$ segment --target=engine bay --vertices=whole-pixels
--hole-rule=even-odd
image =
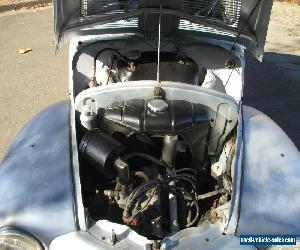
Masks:
[[[87,89],[78,95],[77,100],[76,125],[83,204],[87,210],[91,221],[105,220],[126,225],[151,240],[159,240],[172,235],[186,228],[198,226],[214,218],[213,210],[229,202],[231,197],[231,174],[230,163],[234,148],[235,135],[232,131],[237,119],[232,113],[232,107],[219,96],[208,99],[202,92],[201,86],[207,74],[206,70],[190,58],[182,58],[170,53],[162,53],[161,68],[161,79],[171,83],[165,84],[154,84],[157,65],[154,52],[120,54],[112,49],[105,49],[97,53],[94,60],[93,75]],[[226,154],[225,164],[219,160]],[[111,87],[114,91],[104,91]],[[229,148],[223,149],[228,144]]]
[[[156,80],[157,76],[157,53],[153,51],[144,51],[146,52],[132,51],[125,53],[128,55],[122,55],[114,49],[104,49],[96,54],[94,65],[94,70],[92,86],[103,85],[119,82],[123,82],[145,80]],[[197,84],[201,85],[206,74],[205,68],[203,68],[199,71],[196,63],[190,58],[178,56],[175,53],[165,52],[160,53],[160,80],[163,81],[184,82],[190,84]]]

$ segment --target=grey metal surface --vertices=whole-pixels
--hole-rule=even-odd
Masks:
[[[231,169],[231,174],[233,182],[232,184],[231,205],[230,203],[229,219],[228,224],[226,229],[226,233],[231,235],[235,234],[238,221],[239,217],[239,209],[241,193],[241,187],[240,189],[241,184],[242,174],[242,167],[241,167],[243,155],[243,145],[242,122],[242,116],[240,110],[239,112],[238,123],[236,135],[236,152],[232,162]]]
[[[182,83],[163,81],[159,86],[165,91],[167,100],[183,100],[194,103],[199,103],[208,107],[215,111],[218,111],[224,117],[232,122],[228,126],[228,130],[232,130],[236,124],[238,112],[238,105],[232,97],[217,91],[199,87],[199,86]],[[153,90],[157,85],[157,81],[143,81],[127,82],[125,86],[123,83],[117,83],[109,85],[96,87],[84,90],[75,98],[75,109],[80,112],[83,106],[91,101],[98,108],[96,109],[109,107],[112,103],[132,99],[149,99],[153,98]],[[224,105],[225,109],[219,109],[219,105]]]
[[[79,250],[122,249],[150,250],[151,248],[152,242],[147,240],[146,238],[136,234],[133,230],[124,225],[113,223],[103,220],[96,223],[89,232],[74,232],[58,237],[51,243],[50,250],[62,250],[66,249]],[[239,237],[231,235],[222,235],[222,227],[218,222],[213,224],[204,224],[200,227],[193,227],[182,230],[174,235],[163,239],[162,245],[159,249],[163,250],[174,249],[172,250],[191,249],[214,250],[237,250],[241,249]],[[243,246],[243,250],[252,250],[257,249],[253,246]],[[114,229],[115,242],[111,241],[112,237],[112,229]]]
[[[30,233],[47,245],[57,236],[76,230],[73,208],[73,188],[71,172],[69,136],[69,129],[68,125],[69,117],[69,106],[68,102],[60,102],[49,107],[40,113],[22,129],[9,149],[0,166],[0,227],[9,226],[14,226]]]
[[[248,250],[253,250],[257,249],[253,246],[243,246],[241,249],[240,241],[239,237],[232,235],[222,235],[222,230],[217,222],[216,224],[205,224],[200,227],[193,227],[182,230],[176,234],[170,237],[163,240],[161,250],[167,250],[171,249],[175,250],[190,249],[213,250],[241,250],[239,249]]]
[[[63,250],[67,249],[78,250],[91,250],[114,249],[121,249],[125,250],[129,249],[142,250],[151,250],[151,241],[144,237],[138,234],[132,229],[125,225],[115,223],[105,220],[100,220],[95,223],[88,231],[78,231],[69,233],[61,236],[54,239],[50,246],[50,250]]]
[[[265,42],[267,34],[270,17],[271,11],[272,10],[273,0],[259,0],[255,1],[243,0],[242,2],[241,19],[248,18],[257,2],[260,1],[260,3],[251,18],[249,20],[246,29],[248,28],[252,31],[256,38],[256,43],[249,43],[248,48],[253,54],[256,57],[260,60],[262,60],[264,51]]]
[[[292,142],[288,137],[272,120],[262,113],[253,108],[247,106],[243,106],[244,122],[244,129],[243,136],[244,140],[243,159],[243,168],[241,187],[239,220],[236,234],[287,234],[300,235],[300,193],[298,192],[300,189],[300,153]]]
[[[227,35],[219,33],[214,35],[220,39],[234,41],[230,35],[236,35],[240,30],[245,40],[241,41],[250,48],[255,56],[261,59],[263,51],[273,0],[269,0],[261,1],[233,0],[213,1],[209,2],[204,0],[194,1],[178,1],[164,2],[162,13],[162,31],[174,34],[179,34],[181,38],[186,35],[203,36],[203,34],[216,33],[208,30],[200,32],[195,32],[182,30],[178,32],[179,20],[186,20],[190,21],[194,24],[199,24],[221,31],[228,33]],[[92,28],[100,34],[114,32],[125,33],[131,31],[137,33],[141,32],[149,35],[153,35],[153,30],[158,30],[157,15],[160,11],[158,1],[128,1],[128,3],[123,1],[89,1],[90,5],[84,0],[54,0],[55,35],[56,45],[59,46],[63,41],[76,34],[83,32],[88,36],[91,27],[134,17],[138,17],[138,28],[124,28],[120,27],[117,31],[112,31],[108,26],[107,30]],[[248,20],[250,14],[253,16]],[[83,19],[81,17],[88,17]]]
[[[157,112],[162,112],[168,109],[168,105],[166,101],[159,99],[153,99],[148,102],[148,108],[152,111],[156,113]]]
[[[76,37],[70,44],[74,47],[72,64],[73,74],[73,86],[69,86],[74,89],[75,95],[86,89],[91,79],[91,75],[93,75],[94,59],[98,52],[106,48],[118,49],[120,54],[125,55],[133,51],[145,52],[154,51],[156,54],[156,49],[150,46],[138,37],[136,37],[132,34],[118,34],[115,38],[109,35],[100,35],[89,37],[91,41],[84,41],[85,36]],[[185,41],[182,39],[177,41],[177,43],[163,41],[163,48],[164,52],[176,53],[177,48],[187,57],[191,59],[202,68],[219,70],[217,69],[223,69],[229,57],[235,57],[237,62],[239,58],[243,64],[243,51],[242,46],[235,46],[235,52],[230,54],[231,43],[219,40],[203,38],[198,38],[193,43]],[[182,82],[194,84],[198,82],[194,66],[190,65],[183,71],[177,67],[170,67],[169,63],[161,62],[160,81],[169,81]],[[156,67],[154,63],[151,67],[140,64],[139,70],[134,73],[133,79],[127,79],[128,81],[151,80],[156,80]],[[238,100],[241,100],[235,96],[240,96],[239,87],[235,86],[234,97]],[[169,79],[168,75],[172,75],[174,70],[183,73],[179,78],[176,74]],[[227,87],[231,86],[231,80],[233,77],[228,81]],[[227,81],[228,77],[224,77],[223,81]],[[81,45],[77,46],[78,41],[81,41]],[[149,68],[151,72],[149,76]],[[154,41],[153,46],[156,46]]]
[[[166,99],[171,100],[184,100],[193,103],[199,103],[208,107],[215,112],[211,119],[213,119],[213,129],[209,149],[209,153],[212,155],[219,153],[222,143],[228,134],[233,130],[236,125],[238,117],[238,104],[229,96],[219,92],[198,86],[181,83],[169,82],[160,82],[160,87],[162,87],[166,94]],[[151,99],[153,96],[153,90],[157,85],[157,81],[138,81],[134,82],[127,82],[126,85],[119,83],[91,88],[83,91],[75,98],[75,109],[80,112],[83,106],[91,102],[99,109],[109,107],[112,103],[132,99]]]

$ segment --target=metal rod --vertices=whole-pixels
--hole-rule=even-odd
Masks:
[[[161,17],[162,5],[160,0],[160,9],[159,18],[158,35],[158,42],[157,59],[157,82],[160,83],[160,55],[161,39]]]
[[[167,133],[164,137],[163,142],[163,147],[162,154],[161,158],[163,162],[167,164],[168,166],[173,167],[174,165],[177,151],[178,137],[177,135],[169,135]]]
[[[215,196],[219,194],[226,193],[226,190],[224,189],[220,189],[218,190],[212,191],[205,194],[197,195],[197,200],[200,200]]]

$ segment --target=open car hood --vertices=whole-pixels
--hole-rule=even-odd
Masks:
[[[247,0],[161,0],[162,9],[160,10],[160,1],[156,0],[113,0],[109,1],[105,0],[54,0],[54,18],[55,40],[57,48],[64,42],[68,41],[73,35],[95,35],[115,33],[132,33],[141,34],[145,36],[153,37],[157,36],[158,18],[160,11],[162,12],[162,36],[182,39],[185,36],[209,37],[221,40],[235,41],[239,31],[241,35],[237,42],[246,46],[260,61],[262,57],[273,0],[255,0],[251,1]]]

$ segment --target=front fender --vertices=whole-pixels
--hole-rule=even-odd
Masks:
[[[240,202],[240,212],[237,230],[237,234],[290,234],[300,236],[300,159],[300,155],[298,150],[286,134],[280,129],[278,125],[265,115],[253,108],[243,106],[243,142],[244,148]]]
[[[60,102],[49,107],[41,112],[22,129],[9,149],[0,166],[0,227],[12,226],[26,231],[42,241],[43,244],[48,245],[57,236],[76,230],[73,200],[73,187],[71,167],[71,157],[69,141],[69,102]]]

